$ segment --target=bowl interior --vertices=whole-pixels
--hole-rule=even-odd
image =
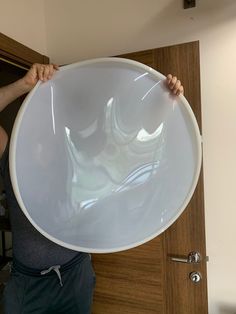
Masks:
[[[164,77],[157,72],[138,63],[110,58],[76,64],[60,70],[51,81],[39,85],[26,99],[15,123],[13,144],[11,146],[11,172],[14,190],[23,211],[38,230],[54,242],[79,251],[100,252],[117,251],[136,246],[158,235],[177,219],[186,206],[193,192],[199,172],[200,155],[199,148],[199,132],[189,106],[184,98],[171,96],[163,81]]]

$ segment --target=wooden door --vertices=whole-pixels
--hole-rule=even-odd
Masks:
[[[201,173],[197,187],[189,205],[177,221],[165,232],[151,241],[139,247],[127,251],[110,254],[93,254],[92,258],[97,277],[97,281],[94,298],[93,314],[208,314],[207,303],[206,261],[204,209],[203,188],[203,177]],[[199,42],[192,42],[184,44],[123,55],[121,57],[132,59],[148,65],[166,75],[172,73],[182,80],[185,90],[185,95],[191,105],[201,130],[200,76],[199,55]],[[186,256],[193,251],[198,251],[203,257],[199,264],[190,264],[173,262],[170,256]],[[201,273],[202,277],[201,282],[195,283],[189,279],[190,272],[197,271]]]

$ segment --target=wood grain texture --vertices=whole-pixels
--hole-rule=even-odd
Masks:
[[[187,99],[191,105],[197,120],[200,129],[201,131],[201,105],[200,82],[200,63],[199,46],[199,42],[192,42],[183,44],[167,47],[155,49],[154,53],[155,65],[155,69],[164,74],[164,75],[168,75],[170,73],[180,78],[185,90],[184,94]]]
[[[31,49],[20,43],[1,33],[0,34],[0,55],[10,60],[16,61],[18,63],[22,65],[30,66],[34,63],[41,63],[45,64],[49,63],[49,58]]]
[[[203,173],[201,172],[197,187],[189,204],[181,216],[164,234],[164,244],[167,255],[166,274],[167,286],[166,296],[167,294],[166,310],[167,314],[179,314],[186,313],[197,314],[199,313],[203,314],[208,313],[207,296],[207,284],[206,263],[205,259],[206,255],[205,236],[204,200],[203,183]],[[163,48],[156,49],[155,54],[155,58],[156,68],[164,74],[171,73],[181,79],[185,90],[185,96],[191,105],[201,131],[201,105],[200,82],[200,67],[199,42],[192,42],[186,44]],[[196,251],[200,252],[204,259],[199,265],[181,264],[170,262],[168,255],[183,255],[187,256],[191,251]],[[193,271],[199,271],[202,275],[202,281],[198,284],[192,283],[189,279],[189,274]]]
[[[110,313],[115,314],[138,314],[146,314],[163,313],[163,280],[162,276],[163,264],[163,257],[162,238],[159,237],[146,244],[128,251],[110,254],[93,254],[93,262],[97,278],[96,289],[94,299],[93,314],[106,314]]]

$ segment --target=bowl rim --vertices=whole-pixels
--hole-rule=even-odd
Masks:
[[[59,245],[72,250],[90,253],[110,253],[124,251],[141,245],[155,238],[169,228],[178,218],[184,211],[192,197],[198,182],[201,169],[202,159],[202,139],[196,119],[191,107],[187,100],[182,94],[175,97],[178,97],[185,108],[193,125],[194,132],[195,132],[197,147],[197,163],[194,178],[190,190],[178,212],[172,217],[166,225],[142,240],[127,245],[111,248],[91,248],[70,244],[56,238],[45,231],[38,225],[34,221],[29,214],[25,206],[19,190],[16,169],[16,151],[18,134],[24,114],[30,101],[39,87],[43,83],[39,80],[36,85],[26,97],[23,102],[17,115],[13,127],[10,141],[9,156],[9,163],[10,175],[14,193],[21,209],[32,225],[43,235],[50,240]],[[151,74],[156,78],[163,80],[167,79],[164,75],[150,67],[141,63],[140,62],[124,58],[110,57],[104,58],[96,58],[78,62],[60,67],[59,72],[92,64],[111,62],[119,63],[123,63],[127,65],[134,66]]]

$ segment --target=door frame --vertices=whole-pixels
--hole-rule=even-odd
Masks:
[[[48,57],[37,52],[33,50],[11,38],[7,36],[2,33],[0,33],[0,58],[4,61],[12,64],[18,67],[22,67],[26,69],[30,69],[28,68],[34,63],[48,64],[49,63],[49,59]]]

